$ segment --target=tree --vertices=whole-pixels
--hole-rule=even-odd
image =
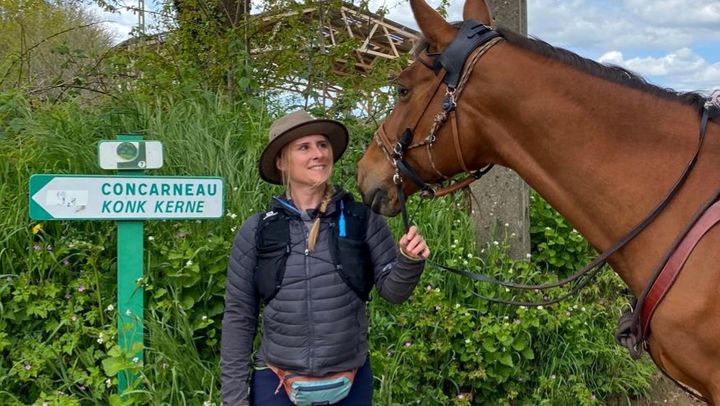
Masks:
[[[104,85],[98,74],[99,62],[111,46],[111,35],[100,26],[96,18],[85,11],[77,3],[60,1],[54,2],[39,0],[0,0],[0,64],[0,89],[21,88],[36,96],[48,99],[55,99],[69,94],[73,94],[103,91]]]

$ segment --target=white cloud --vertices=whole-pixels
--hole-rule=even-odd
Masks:
[[[716,38],[718,32],[712,32],[697,21],[687,18],[683,24],[668,24],[650,16],[639,14],[655,6],[655,1],[639,3],[645,6],[636,8],[625,7],[620,3],[611,3],[587,0],[564,1],[560,0],[535,0],[528,3],[529,33],[559,46],[571,46],[597,52],[610,48],[649,48],[662,49],[667,47],[676,48],[691,45],[693,41],[706,38]],[[625,0],[629,3],[636,0]],[[644,4],[652,4],[652,7]]]
[[[582,55],[602,62],[620,65],[645,77],[654,83],[679,90],[709,90],[720,85],[718,74],[720,67],[720,2],[716,0],[568,0],[528,0],[528,15],[529,33],[554,45],[570,49]]]
[[[636,15],[648,22],[665,25],[677,25],[681,26],[692,25],[696,27],[707,27],[717,29],[718,24],[720,24],[720,2],[704,0],[624,0],[625,7]]]
[[[708,93],[710,89],[720,88],[720,62],[710,63],[688,48],[681,48],[660,57],[637,57],[625,59],[622,52],[616,50],[607,52],[598,58],[598,62],[621,66],[650,79],[655,83],[660,83],[665,86],[669,86],[679,90],[704,90]]]
[[[95,4],[86,6],[86,10],[96,16],[98,20],[103,22],[103,26],[109,31],[114,34],[114,39],[117,44],[129,38],[131,31],[138,26],[138,17],[137,12],[130,7],[121,7],[118,12],[106,12]],[[147,25],[152,23],[153,14],[149,12],[145,15]]]

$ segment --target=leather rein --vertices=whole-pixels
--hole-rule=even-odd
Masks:
[[[418,58],[419,62],[436,72],[433,92],[427,98],[422,112],[416,118],[411,128],[406,128],[394,143],[389,138],[383,124],[376,131],[374,139],[394,168],[393,182],[396,188],[405,231],[410,228],[404,193],[402,189],[403,177],[409,179],[419,188],[421,197],[426,198],[439,197],[463,189],[492,169],[492,164],[475,171],[468,170],[463,159],[458,135],[456,111],[457,102],[478,60],[495,44],[504,38],[490,27],[473,20],[466,20],[461,25],[457,36],[432,64]],[[711,103],[706,103],[701,113],[699,136],[697,148],[680,176],[670,190],[650,213],[618,241],[575,274],[558,281],[535,285],[531,285],[499,280],[490,276],[446,266],[432,261],[427,261],[436,267],[479,281],[515,289],[541,291],[558,287],[577,280],[577,285],[569,292],[557,298],[531,302],[508,300],[480,295],[476,295],[490,302],[520,306],[541,306],[557,303],[575,294],[597,274],[609,257],[622,248],[658,217],[685,182],[696,162],[703,144],[708,120],[718,114],[718,108],[713,109]],[[432,155],[432,147],[437,138],[437,132],[448,121],[452,123],[453,140],[458,161],[467,175],[464,179],[445,186],[428,185],[405,160],[405,153],[416,148],[425,147],[433,170],[445,180],[451,179],[436,168]],[[443,83],[447,86],[440,110],[435,116],[425,139],[419,143],[411,144],[419,122],[426,113]],[[648,284],[654,284],[657,275]]]

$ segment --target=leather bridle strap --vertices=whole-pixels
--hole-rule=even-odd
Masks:
[[[461,167],[464,172],[470,172],[467,167],[463,158],[459,137],[458,130],[457,115],[454,109],[450,114],[450,118],[453,137],[453,141],[457,159]]]

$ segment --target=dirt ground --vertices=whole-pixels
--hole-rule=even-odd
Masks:
[[[631,406],[647,406],[656,405],[679,406],[697,406],[705,404],[696,400],[689,395],[687,393],[661,374],[655,376],[655,381],[648,397],[644,399],[635,400],[630,403]]]

